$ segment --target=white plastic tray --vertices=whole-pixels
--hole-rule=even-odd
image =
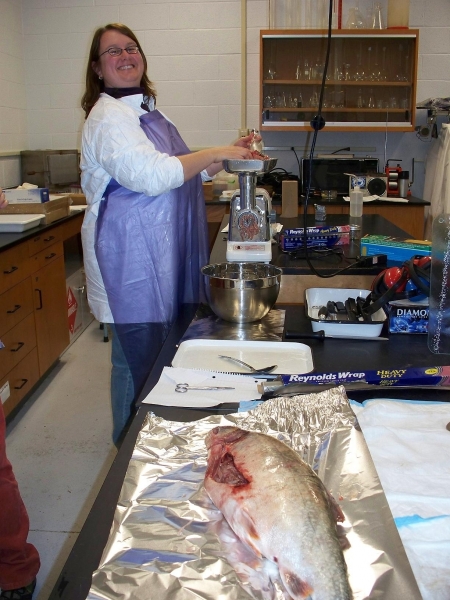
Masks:
[[[301,343],[289,342],[206,340],[195,339],[186,341],[181,343],[176,354],[173,359],[172,366],[186,368],[210,370],[221,372],[230,372],[249,373],[248,369],[233,362],[219,357],[219,355],[225,355],[242,360],[256,368],[278,365],[270,374],[297,374],[311,372],[314,368],[311,350],[309,346]]]
[[[45,214],[6,214],[4,215],[0,215],[0,232],[22,232],[28,229],[38,226],[41,220],[45,218]]]
[[[350,323],[347,321],[329,321],[318,319],[318,311],[321,306],[326,306],[328,301],[340,302],[344,302],[349,298],[355,298],[360,297],[365,298],[369,295],[370,290],[350,288],[309,288],[305,290],[305,303],[306,315],[311,321],[312,328],[314,332],[323,330],[326,335],[347,335],[357,337],[378,337],[382,331],[383,324],[387,317],[383,309],[380,309],[372,315],[372,322],[363,322],[365,321]]]

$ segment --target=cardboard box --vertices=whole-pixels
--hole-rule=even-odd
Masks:
[[[9,204],[6,208],[2,209],[2,214],[44,214],[46,218],[41,222],[44,224],[49,224],[64,217],[68,216],[70,212],[69,207],[71,203],[71,200],[69,196],[56,196],[51,195],[49,201],[44,203],[27,203]]]
[[[87,205],[86,196],[82,193],[70,193],[68,195],[72,202],[72,205],[83,206]]]
[[[6,199],[10,204],[35,203],[39,204],[48,202],[50,198],[49,191],[47,188],[34,188],[32,189],[8,189],[4,190]]]
[[[430,241],[426,240],[400,239],[387,236],[377,235],[368,235],[361,238],[361,256],[371,256],[379,254],[383,254],[387,255],[387,261],[402,262],[409,259],[413,256],[417,255],[424,256],[430,256],[432,251],[432,245]]]
[[[389,320],[389,333],[414,334],[428,334],[429,306],[429,301],[427,297],[426,299],[414,302],[410,300],[402,300],[392,301],[385,305]]]

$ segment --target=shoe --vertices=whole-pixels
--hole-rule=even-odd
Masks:
[[[0,600],[32,600],[33,593],[36,586],[36,579],[27,586],[11,590],[2,590],[0,594]]]

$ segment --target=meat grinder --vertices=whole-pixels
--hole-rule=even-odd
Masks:
[[[239,180],[239,189],[233,195],[230,202],[230,214],[226,258],[227,262],[270,262],[272,257],[270,219],[271,199],[267,191],[256,187],[257,175],[271,171],[276,166],[277,158],[268,159],[234,160],[227,160],[223,162],[225,172],[238,174]]]

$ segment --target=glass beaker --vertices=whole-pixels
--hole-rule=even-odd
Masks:
[[[380,3],[375,3],[373,7],[371,18],[371,28],[374,29],[383,29],[385,28],[382,13],[382,8]]]
[[[383,46],[382,51],[382,58],[381,75],[380,80],[383,81],[387,81],[388,77],[387,68],[386,49],[387,50],[386,46]]]
[[[335,93],[335,104],[337,108],[344,108],[345,106],[345,93],[343,89],[337,89]]]
[[[365,25],[364,19],[359,9],[359,6],[355,6],[348,9],[348,16],[346,24],[346,29],[364,29]]]
[[[309,101],[309,103],[310,107],[315,108],[317,108],[319,103],[318,93],[317,92],[314,88],[310,98]]]
[[[365,73],[364,68],[362,62],[362,44],[360,44],[357,54],[357,63],[353,79],[357,81],[360,81],[365,79]]]
[[[358,92],[356,103],[357,108],[364,108],[364,104],[365,105],[362,93],[362,89],[360,88],[359,87]]]

